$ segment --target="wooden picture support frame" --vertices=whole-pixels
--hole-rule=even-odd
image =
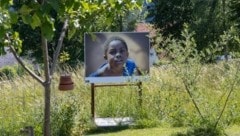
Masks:
[[[118,86],[138,86],[138,91],[137,89],[139,97],[138,100],[139,106],[142,106],[142,82],[138,82],[136,83],[119,84],[97,84],[99,85],[92,83],[91,84],[91,116],[93,121],[95,118],[95,88],[98,87],[103,87]]]

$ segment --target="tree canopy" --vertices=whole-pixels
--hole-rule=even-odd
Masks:
[[[67,19],[69,20],[69,25],[67,33],[67,38],[72,40],[65,44],[74,44],[74,41],[79,43],[78,39],[82,40],[84,32],[99,31],[119,31],[121,26],[119,23],[124,16],[129,13],[129,11],[141,8],[141,1],[134,2],[130,0],[120,1],[111,1],[107,2],[102,0],[91,0],[93,1],[83,0],[44,0],[33,1],[31,0],[10,0],[12,1],[5,0],[1,0],[1,11],[2,11],[0,16],[2,21],[0,23],[1,30],[0,37],[2,45],[7,42],[5,36],[6,32],[11,36],[13,36],[15,32],[15,37],[19,37],[18,46],[20,46],[22,40],[24,49],[32,49],[34,52],[39,45],[40,37],[40,30],[47,39],[51,46],[55,46],[64,20]],[[1,51],[4,52],[3,47]],[[70,39],[74,37],[75,35],[74,39]]]
[[[192,22],[193,18],[192,14],[193,10],[193,4],[191,0],[173,0],[175,1],[164,0],[158,1],[160,0],[153,0],[153,5],[154,3],[152,10],[151,8],[148,15],[149,17],[153,16],[154,18],[149,22],[155,24],[157,27],[161,29],[162,34],[166,36],[168,35],[172,35],[178,37],[179,37],[182,28],[184,23],[188,23]]]
[[[0,53],[4,53],[4,46],[9,46],[16,59],[30,75],[40,83],[44,88],[44,99],[45,97],[43,134],[46,136],[51,136],[50,115],[51,81],[63,44],[66,34],[68,39],[72,39],[75,34],[78,34],[80,39],[83,38],[83,32],[90,32],[94,30],[98,30],[102,31],[115,29],[116,25],[123,15],[128,13],[128,11],[140,8],[142,4],[141,0],[136,1],[128,0],[120,1],[111,0],[107,1],[101,0],[29,0],[1,0],[0,3]],[[30,32],[32,36],[27,35],[30,41],[36,41],[31,43],[33,45],[26,44],[33,47],[32,49],[41,48],[42,58],[44,65],[44,77],[37,75],[22,62],[18,55],[22,50],[23,45],[27,43],[22,40],[25,38],[24,28],[31,28]],[[52,52],[53,56],[48,54]]]
[[[239,52],[239,43],[236,37],[239,37],[239,29],[237,31],[237,27],[239,28],[239,10],[240,4],[238,0],[210,0],[206,1],[200,0],[179,0],[173,1],[163,0],[159,1],[157,0],[153,0],[153,7],[149,11],[148,18],[152,17],[153,18],[150,22],[154,24],[160,31],[163,36],[168,37],[181,38],[181,32],[185,23],[189,25],[189,29],[194,33],[194,38],[197,44],[196,48],[200,51],[205,50],[209,48],[222,48],[215,54],[218,55],[229,54]]]

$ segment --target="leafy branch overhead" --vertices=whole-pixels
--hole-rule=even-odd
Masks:
[[[26,0],[21,1],[17,0],[2,0],[0,10],[1,11],[0,18],[0,25],[1,29],[0,36],[0,42],[1,46],[0,51],[1,55],[4,51],[4,46],[13,46],[16,51],[21,52],[23,46],[21,45],[28,39],[24,39],[24,34],[20,33],[16,27],[22,28],[23,25],[27,25],[41,33],[38,38],[30,36],[28,37],[35,39],[30,41],[36,40],[36,42],[30,42],[33,44],[27,46],[34,46],[29,48],[32,50],[36,50],[38,48],[40,41],[39,39],[42,35],[48,42],[48,43],[52,41],[52,45],[54,49],[53,58],[53,63],[56,61],[60,52],[65,35],[67,32],[67,38],[71,39],[77,31],[87,31],[96,26],[93,22],[98,19],[100,19],[94,23],[100,23],[104,22],[105,27],[107,28],[112,26],[116,19],[116,16],[126,14],[128,13],[128,11],[141,8],[142,2],[140,1],[133,1],[129,0],[125,1],[111,1],[107,2],[100,0],[89,1],[87,0],[77,0],[73,1],[65,0],[37,0],[32,1]],[[56,29],[59,29],[59,24],[62,25],[62,30],[60,33],[56,33]],[[51,72],[52,75],[55,67],[53,64]],[[27,47],[25,42],[24,47],[25,48]],[[56,43],[56,37],[57,37],[58,41]],[[8,38],[6,38],[6,33],[7,35]],[[53,44],[58,43],[55,45]]]
[[[121,1],[115,1],[91,0],[89,3],[89,0],[9,0],[0,0],[0,26],[1,30],[0,35],[0,55],[4,50],[4,46],[10,46],[10,48],[18,62],[22,65],[25,70],[44,87],[44,96],[45,100],[44,111],[44,121],[43,136],[51,136],[50,117],[50,108],[51,100],[50,102],[52,76],[54,72],[64,40],[67,33],[68,39],[71,39],[74,34],[78,31],[88,32],[89,28],[95,27],[94,20],[101,18],[101,23],[104,22],[105,27],[112,26],[112,22],[116,20],[115,16],[120,15],[136,8],[140,8],[142,3],[141,1],[135,1],[127,0],[123,2]],[[30,26],[33,30],[37,30],[40,34],[38,32],[38,39],[33,39],[29,36],[30,40],[35,40],[39,41],[42,53],[41,54],[44,66],[44,78],[35,74],[25,65],[18,56],[17,52],[21,52],[23,42],[24,34],[20,33],[13,28],[17,26],[21,27],[24,25]],[[54,50],[53,51],[53,58],[50,64],[50,49]],[[36,44],[28,45],[29,46],[35,46],[31,49],[37,49],[39,45],[36,41]],[[59,31],[60,29],[59,33],[56,33],[57,27]],[[66,55],[63,55],[66,61]],[[59,23],[61,27],[59,28]],[[52,44],[48,43],[52,42]]]

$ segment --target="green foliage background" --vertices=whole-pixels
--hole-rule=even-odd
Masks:
[[[151,9],[147,15],[148,18],[154,18],[149,22],[154,24],[158,28],[160,33],[165,37],[169,37],[170,36],[176,38],[181,38],[181,32],[184,28],[184,24],[188,24],[191,32],[195,32],[194,38],[197,44],[196,48],[198,51],[202,51],[213,46],[217,48],[213,45],[217,42],[221,41],[223,35],[229,35],[225,40],[225,45],[221,45],[223,50],[218,51],[213,55],[233,55],[230,53],[234,52],[235,54],[240,51],[239,42],[235,42],[235,37],[239,37],[239,1],[235,0],[210,0],[206,1],[198,0],[182,0],[172,1],[162,0],[164,1],[153,0],[154,5]],[[164,48],[161,44],[155,45],[160,48]],[[215,60],[213,57],[211,61]],[[238,55],[233,57],[239,57]]]

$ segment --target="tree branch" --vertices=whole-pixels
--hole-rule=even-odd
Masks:
[[[53,74],[55,70],[56,65],[58,61],[58,56],[59,58],[60,51],[62,47],[63,42],[66,32],[68,28],[68,20],[67,18],[64,22],[64,24],[59,38],[58,41],[57,45],[56,50],[54,53],[52,64],[52,66],[50,70],[50,75],[54,75]]]
[[[36,74],[30,69],[26,66],[17,54],[15,50],[12,46],[9,46],[11,51],[13,54],[15,58],[22,67],[35,79],[40,83],[43,85],[44,84],[44,80]]]

